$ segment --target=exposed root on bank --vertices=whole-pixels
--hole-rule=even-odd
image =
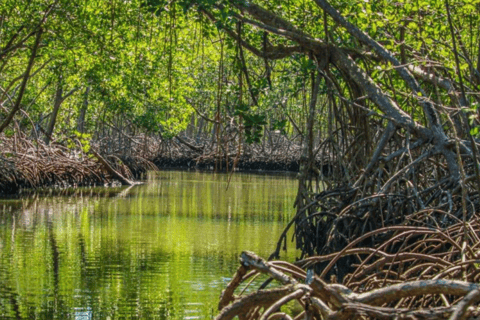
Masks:
[[[269,130],[265,128],[263,138],[257,143],[250,144],[239,140],[240,130],[238,123],[233,122],[220,127],[221,132],[219,140],[214,136],[204,133],[193,135],[184,132],[170,139],[166,139],[159,135],[147,135],[131,136],[117,130],[112,130],[103,136],[94,137],[100,154],[113,154],[130,168],[135,168],[131,171],[136,176],[144,172],[145,168],[151,168],[155,170],[159,168],[180,168],[222,171],[243,170],[286,171],[298,172],[300,168],[301,147],[303,138],[299,135],[290,137],[274,130]],[[331,174],[331,166],[327,165],[329,159],[324,159],[323,155],[319,153],[317,159],[318,166],[323,168],[327,174]]]
[[[371,237],[363,237],[366,234],[390,227],[446,228],[460,222],[471,223],[476,220],[476,213],[480,208],[480,195],[478,191],[478,182],[473,161],[467,160],[461,164],[464,177],[459,181],[455,181],[449,173],[446,161],[439,155],[434,152],[429,144],[418,145],[415,149],[410,149],[407,142],[403,141],[398,145],[391,143],[384,153],[376,159],[376,167],[360,171],[356,175],[348,174],[353,165],[346,163],[346,175],[342,184],[319,191],[318,185],[321,181],[318,176],[302,177],[296,203],[297,211],[283,233],[271,258],[278,257],[281,249],[287,245],[287,233],[290,228],[294,228],[296,246],[302,253],[302,258],[317,255],[324,255],[338,252],[349,246],[355,241],[359,241],[358,246],[373,248],[382,244],[388,236],[383,232]],[[340,280],[351,271],[350,264],[351,258],[345,258],[336,268],[327,270],[338,276]],[[401,248],[396,246],[391,253],[396,254]]]
[[[284,135],[265,130],[265,138],[258,143],[248,144],[242,141],[239,146],[238,140],[239,128],[224,128],[221,135],[221,141],[217,141],[208,136],[199,136],[194,139],[185,135],[162,141],[159,150],[154,159],[155,164],[159,167],[177,167],[194,168],[221,171],[230,171],[234,169],[243,170],[293,171],[299,171],[299,163],[301,151],[301,141],[298,137],[288,138]]]
[[[82,185],[94,185],[106,183],[110,181],[110,176],[105,172],[100,164],[79,150],[74,154],[66,147],[59,145],[48,146],[39,140],[34,142],[19,135],[16,135],[12,138],[0,137],[2,148],[0,152],[0,193],[7,194],[12,194],[16,193],[21,189],[42,187],[47,186],[62,187]]]
[[[139,171],[153,170],[157,168],[149,161],[140,157],[136,157],[132,160],[123,161],[114,154],[103,156],[93,151],[85,154],[79,141],[72,140],[78,144],[67,147],[59,143],[46,144],[40,140],[32,140],[21,134],[15,134],[11,139],[0,135],[0,144],[2,148],[0,152],[0,194],[14,194],[23,189],[34,189],[42,187],[53,187],[62,188],[80,186],[89,186],[111,184],[116,180],[124,184],[131,185],[135,184],[133,170]]]
[[[274,261],[268,262],[250,252],[243,252],[241,256],[241,265],[221,296],[216,320],[227,320],[238,316],[240,320],[269,319],[442,319],[475,319],[480,316],[480,310],[476,305],[480,300],[480,286],[475,281],[478,275],[476,258],[463,250],[472,243],[460,246],[463,232],[462,227],[454,226],[452,230],[418,229],[410,230],[406,228],[389,231],[397,234],[391,240],[400,241],[417,235],[417,253],[390,255],[380,247],[374,248],[361,248],[352,246],[332,255],[312,257],[293,264],[282,261]],[[337,259],[347,255],[355,255],[361,260],[350,277],[360,279],[355,282],[347,281],[342,285],[325,281],[322,276],[315,275],[311,268],[320,261],[327,261],[332,263]],[[251,288],[254,279],[260,277],[265,280],[259,289]],[[438,255],[432,254],[428,251],[441,252],[437,248],[443,244],[452,248]],[[463,274],[462,281],[452,280],[459,273]],[[471,231],[478,236],[477,222]],[[423,238],[428,238],[426,251],[421,245],[425,242]],[[368,269],[377,269],[377,272],[363,272]],[[480,244],[477,239],[472,241],[476,246]],[[447,235],[450,231],[454,233],[452,238]],[[415,246],[415,240],[410,244]]]
[[[460,182],[452,180],[444,161],[431,151],[429,144],[409,151],[407,156],[389,158],[387,149],[384,158],[389,160],[376,168],[361,173],[347,185],[315,192],[318,176],[310,180],[304,177],[313,175],[308,170],[302,173],[297,201],[297,212],[284,231],[271,258],[278,257],[280,250],[287,246],[287,231],[293,227],[297,249],[301,250],[301,259],[293,264],[279,261],[267,262],[249,253],[242,254],[242,266],[222,296],[218,320],[229,319],[233,313],[242,319],[479,319],[480,310],[477,306],[480,301],[480,288],[477,284],[480,279],[480,219],[476,213],[480,205],[474,163],[469,161],[462,163],[463,178]],[[243,292],[252,278],[264,273],[282,285],[271,290],[264,290],[272,280],[265,279],[259,291],[235,299],[233,293],[237,287]],[[298,301],[297,308],[280,307],[293,300]]]

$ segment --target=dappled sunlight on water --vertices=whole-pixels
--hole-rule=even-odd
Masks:
[[[234,174],[227,190],[228,176],[224,174],[167,171],[150,174],[146,184],[132,188],[93,189],[75,189],[48,196],[31,195],[27,198],[0,201],[0,318],[74,319],[209,319],[215,313],[219,295],[238,266],[238,256],[242,250],[252,250],[266,257],[272,252],[279,236],[294,211],[293,206],[297,183],[294,178],[282,175],[262,175]],[[285,258],[293,260],[296,254],[290,249]]]

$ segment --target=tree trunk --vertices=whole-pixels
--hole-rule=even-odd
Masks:
[[[50,143],[52,136],[58,113],[59,110],[63,100],[62,99],[63,90],[62,86],[59,81],[55,94],[54,104],[53,109],[46,131],[45,143],[48,144]]]
[[[79,87],[71,89],[67,94],[63,95],[63,87],[61,83],[62,80],[60,78],[55,95],[54,104],[53,110],[47,127],[45,141],[46,144],[49,144],[52,138],[53,133],[56,122],[57,116],[58,116],[58,112],[63,102],[76,91],[80,88],[77,88]]]
[[[83,104],[81,109],[80,110],[79,119],[78,117],[77,124],[77,131],[80,133],[84,133],[84,130],[86,113],[88,106],[88,97],[90,89],[90,86],[87,86],[86,90],[85,88],[84,99]]]
[[[35,41],[26,71],[20,87],[20,90],[18,94],[17,99],[11,111],[8,115],[4,122],[0,126],[0,133],[9,125],[17,111],[20,109],[21,103],[26,87],[28,79],[29,79],[32,66],[33,66],[36,55],[37,50],[39,46],[43,30],[40,28],[37,33]]]

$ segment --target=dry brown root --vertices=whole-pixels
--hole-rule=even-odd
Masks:
[[[480,197],[478,191],[478,180],[475,173],[475,164],[471,161],[464,161],[465,179],[460,183],[452,179],[448,172],[446,164],[440,156],[430,154],[430,146],[423,146],[411,152],[413,161],[406,157],[396,159],[383,160],[366,174],[362,172],[350,175],[352,165],[346,164],[345,174],[347,179],[341,184],[332,181],[329,186],[315,187],[319,184],[318,177],[305,178],[304,187],[297,196],[297,213],[288,226],[295,227],[296,248],[301,250],[304,256],[323,255],[340,251],[352,241],[367,233],[386,227],[399,225],[438,228],[444,228],[464,219],[468,221],[480,210]],[[384,240],[384,234],[364,240],[363,246],[373,247]],[[285,235],[280,239],[275,256],[278,256],[281,246],[287,241]]]
[[[123,133],[119,135],[96,137],[97,150],[103,155],[114,155],[129,167],[136,176],[152,167],[156,167],[153,163],[160,167],[184,167],[230,171],[233,167],[244,170],[254,170],[258,169],[267,170],[298,171],[301,148],[301,139],[297,136],[289,138],[285,135],[265,130],[265,138],[258,143],[248,144],[242,142],[239,147],[238,131],[228,132],[221,135],[222,139],[219,144],[211,135],[198,135],[194,138],[182,134],[170,139],[164,139],[158,136],[141,135],[137,136],[129,136]],[[317,161],[322,165],[327,159],[322,159],[319,154]]]
[[[326,257],[314,257],[292,264],[281,261],[268,262],[251,252],[242,252],[241,257],[241,265],[233,278],[221,295],[218,314],[215,320],[229,320],[237,316],[240,320],[269,319],[431,319],[475,319],[480,315],[480,311],[476,305],[480,300],[480,286],[470,278],[477,268],[473,260],[469,263],[460,260],[453,263],[446,261],[442,264],[436,255],[415,256],[419,263],[414,265],[430,264],[418,269],[415,274],[397,283],[390,281],[378,281],[385,270],[391,269],[400,270],[395,264],[396,259],[391,259],[387,262],[383,261],[379,272],[371,272],[365,279],[377,274],[375,285],[368,283],[360,285],[356,284],[341,285],[333,283],[329,284],[310,269],[306,271],[298,265],[310,267],[317,262],[323,260],[331,261],[346,254],[357,255],[369,255],[369,250],[357,247],[357,251],[347,249],[337,254]],[[436,265],[440,271],[436,275],[442,275],[448,268],[452,268],[454,264],[461,268],[466,267],[466,281],[454,280],[447,276],[440,278],[434,276],[424,277],[418,275]],[[267,278],[260,290],[250,289],[250,294],[243,294],[251,285],[251,279],[259,275]],[[285,306],[294,299],[301,308],[294,309]],[[440,234],[430,229],[432,237],[444,238]],[[378,261],[387,255],[379,250]],[[397,258],[407,264],[407,257]],[[265,289],[265,284],[272,284],[272,289]],[[397,273],[402,274],[409,270],[408,267]],[[427,230],[419,230],[420,233],[428,234]],[[240,292],[236,296],[233,292]],[[446,251],[445,256],[450,256]]]
[[[33,141],[26,138],[21,135],[16,135],[11,138],[0,137],[2,148],[0,151],[0,193],[16,193],[19,189],[28,188],[34,188],[50,186],[63,187],[81,185],[89,185],[104,184],[110,180],[109,176],[96,161],[85,154],[79,149],[71,150],[61,145],[55,144],[48,146],[41,141]]]
[[[68,187],[102,185],[118,180],[122,177],[132,185],[134,178],[132,171],[157,170],[154,164],[140,156],[133,157],[122,160],[120,156],[111,153],[108,157],[97,155],[103,158],[104,164],[89,153],[85,153],[79,145],[67,147],[55,142],[47,145],[41,140],[32,140],[21,134],[16,134],[12,137],[0,136],[0,194],[13,194],[22,189],[34,189],[42,187],[58,187],[63,188]],[[117,175],[111,173],[117,171]]]

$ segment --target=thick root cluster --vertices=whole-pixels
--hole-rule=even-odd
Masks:
[[[301,177],[296,214],[285,229],[271,258],[277,258],[281,249],[287,245],[287,230],[294,228],[296,246],[302,253],[301,259],[293,264],[279,261],[268,262],[248,252],[242,255],[242,265],[221,299],[218,319],[230,319],[232,313],[243,319],[477,319],[480,315],[480,290],[478,284],[480,277],[480,219],[476,214],[480,206],[477,179],[473,164],[466,161],[462,164],[462,182],[455,181],[447,174],[444,163],[429,153],[428,146],[416,155],[421,161],[401,158],[388,164],[392,167],[380,166],[363,174],[347,185],[315,193],[313,180]],[[233,296],[236,287],[245,293],[256,282],[250,280],[262,274],[268,277],[253,294]],[[292,299],[298,307],[292,309]],[[429,155],[422,158],[421,152]]]
[[[94,150],[100,148],[96,145],[92,147],[89,152],[84,152],[81,143],[73,139],[69,142],[77,144],[68,146],[58,143],[45,144],[42,140],[32,140],[19,133],[10,138],[0,135],[0,143],[2,147],[0,151],[0,194],[14,194],[23,189],[34,189],[44,187],[56,187],[61,188],[81,186],[89,186],[110,184],[119,181],[123,184],[132,185],[135,174],[149,170],[157,170],[156,166],[150,161],[140,156],[123,157],[119,154],[111,153],[103,156]]]
[[[81,152],[81,148],[77,149],[73,152],[64,146],[56,144],[48,146],[41,141],[34,141],[24,138],[17,134],[15,137],[11,138],[0,137],[2,148],[0,151],[0,193],[7,194],[12,194],[17,193],[20,189],[44,187],[49,186],[63,187],[83,185],[96,185],[106,183],[110,181],[110,177],[98,162],[94,159]]]
[[[462,226],[456,226],[444,231],[428,228],[393,228],[389,230],[379,230],[378,234],[389,231],[393,235],[383,248],[361,248],[353,245],[333,255],[312,257],[293,264],[281,261],[268,262],[250,252],[243,252],[241,256],[241,265],[233,278],[221,295],[218,314],[215,320],[225,320],[237,317],[242,320],[267,319],[450,319],[476,319],[480,314],[480,310],[473,305],[480,300],[480,287],[475,281],[478,275],[475,257],[466,253],[465,248],[471,244],[459,240],[463,235]],[[344,285],[326,282],[322,275],[316,275],[311,268],[317,263],[328,261],[331,266],[341,258],[347,256],[355,256],[359,262],[356,266],[355,271],[346,278]],[[386,249],[389,243],[409,239],[416,248],[415,252],[402,252],[392,255]],[[451,246],[451,250],[442,255],[428,254],[438,246]],[[255,278],[263,277],[264,281],[258,290],[251,288]],[[449,279],[458,278],[459,272],[463,281]],[[476,225],[470,233],[477,233]],[[266,289],[267,284],[273,288]],[[474,242],[478,245],[478,238]]]

